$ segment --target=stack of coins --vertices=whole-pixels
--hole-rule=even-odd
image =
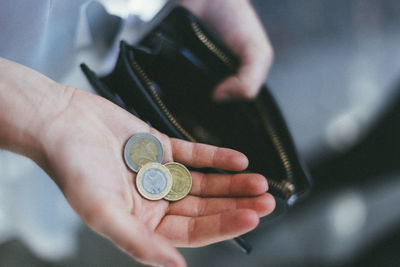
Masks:
[[[136,181],[136,185],[139,192],[144,198],[151,200],[157,200],[164,199],[170,201],[177,201],[183,199],[190,192],[192,184],[192,178],[188,169],[182,164],[174,162],[167,163],[164,165],[161,164],[164,156],[163,147],[160,141],[153,135],[146,133],[139,133],[131,137],[126,144],[124,150],[124,158],[127,165],[130,169],[137,173]]]

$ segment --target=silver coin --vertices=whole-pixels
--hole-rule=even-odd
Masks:
[[[154,195],[159,194],[163,191],[165,190],[167,183],[167,179],[165,175],[161,170],[152,168],[147,171],[143,174],[142,183],[144,189],[149,193]]]
[[[158,163],[147,163],[140,169],[138,174],[136,178],[136,182],[137,188],[140,194],[144,197],[151,200],[158,200],[164,198],[170,191],[172,187],[173,179],[171,174],[167,168],[162,165]]]
[[[127,165],[130,169],[136,172],[138,171],[140,167],[149,162],[154,162],[161,163],[163,159],[164,155],[163,148],[161,143],[154,135],[146,133],[139,133],[132,136],[127,142],[124,149],[124,158]]]

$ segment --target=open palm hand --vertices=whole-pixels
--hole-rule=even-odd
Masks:
[[[135,174],[126,167],[123,158],[123,148],[129,137],[136,133],[147,132],[154,134],[163,144],[165,154],[163,163],[174,161],[193,167],[211,167],[234,171],[244,170],[248,164],[247,158],[242,154],[233,150],[192,143],[167,137],[130,114],[102,98],[76,89],[70,89],[71,93],[67,106],[50,122],[44,127],[43,138],[46,142],[46,159],[42,166],[57,183],[71,205],[86,223],[95,231],[109,239],[120,248],[140,262],[153,265],[174,266],[185,266],[185,260],[173,246],[186,247],[201,246],[232,238],[255,228],[261,216],[265,216],[274,209],[274,198],[266,192],[268,187],[265,178],[256,174],[240,174],[232,175],[192,173],[193,185],[189,196],[179,202],[169,202],[164,200],[150,201],[141,197],[135,186]]]

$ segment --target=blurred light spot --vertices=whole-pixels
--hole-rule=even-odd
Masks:
[[[356,142],[360,138],[361,130],[361,126],[356,116],[351,113],[345,113],[338,117],[329,125],[327,129],[326,138],[328,143],[332,148],[336,150],[341,151],[345,150]]]
[[[291,206],[295,204],[298,199],[297,195],[295,194],[291,196],[287,201],[288,205]]]
[[[331,220],[335,235],[341,239],[347,239],[352,238],[361,231],[362,228],[366,221],[366,207],[361,195],[355,193],[351,193],[346,195],[341,196],[333,205],[331,212]]]
[[[77,254],[78,247],[76,239],[74,234],[71,235],[67,233],[53,233],[52,237],[48,233],[42,232],[36,232],[29,235],[25,234],[22,238],[25,242],[29,249],[33,251],[35,255],[42,259],[49,261],[59,261],[68,258],[72,257]]]

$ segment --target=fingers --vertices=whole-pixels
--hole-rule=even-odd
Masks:
[[[194,143],[184,141],[177,139],[171,139],[172,151],[174,160],[183,164],[198,168],[208,167],[221,169],[233,171],[241,171],[248,167],[248,161],[247,157],[243,154],[234,150],[225,148],[221,148],[209,145],[204,144]]]
[[[206,216],[239,209],[250,209],[255,211],[260,218],[272,212],[275,206],[274,198],[269,194],[263,194],[259,196],[247,198],[203,198],[192,196],[188,196],[183,200],[170,204],[167,214],[170,215],[178,215],[192,217]]]
[[[267,192],[268,188],[268,184],[266,179],[262,175],[256,174],[205,174],[197,172],[191,172],[192,176],[192,185],[191,194],[198,196],[213,196],[217,197],[226,196],[256,196]]]
[[[218,101],[223,101],[235,98],[240,98],[251,99],[257,96],[261,86],[266,77],[273,60],[273,49],[268,37],[254,9],[249,1],[244,1],[231,12],[237,12],[237,17],[234,16],[235,20],[231,22],[227,27],[219,31],[226,43],[239,58],[241,64],[235,75],[228,78],[219,85],[214,92],[214,99]]]
[[[118,211],[121,209],[113,207],[114,208],[102,208],[100,214],[97,212],[96,216],[93,220],[88,222],[88,225],[92,227],[95,231],[109,239],[122,250],[141,263],[154,266],[186,266],[185,260],[179,252],[163,237],[151,231],[142,223],[134,217],[129,212],[123,211]]]
[[[222,241],[236,237],[252,230],[259,224],[259,217],[255,211],[246,209],[239,210],[229,211],[220,214],[198,217],[188,217],[172,215],[166,216],[156,231],[172,241],[176,246],[185,247],[196,247],[203,246]]]
[[[256,97],[265,79],[270,66],[272,62],[273,53],[271,47],[267,46],[263,50],[259,49],[256,55],[253,50],[245,53],[242,57],[242,64],[237,72],[235,76],[227,77],[215,90],[213,96],[215,100],[220,101],[225,101],[225,100],[242,98],[247,99],[251,99]]]

